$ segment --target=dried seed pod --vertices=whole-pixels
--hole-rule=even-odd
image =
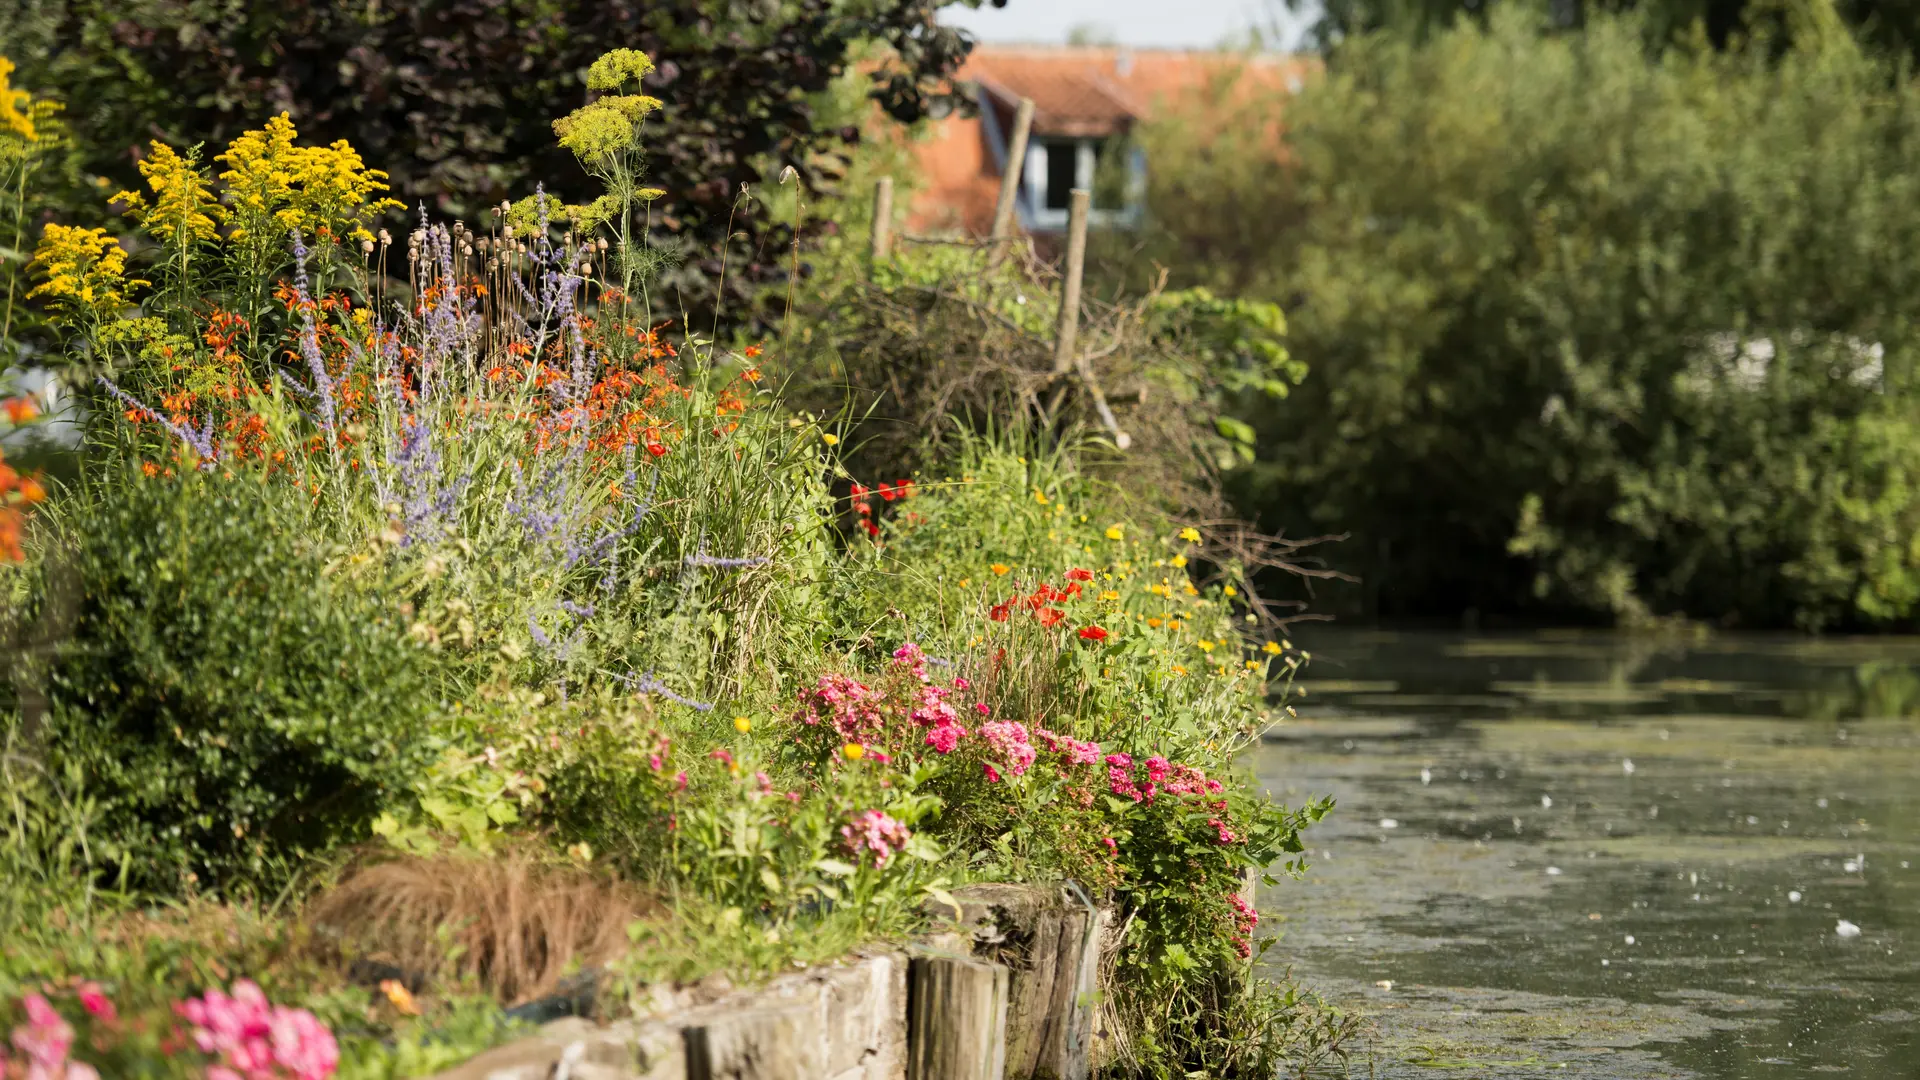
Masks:
[[[370,255],[374,249],[374,242],[371,240],[362,240],[360,246],[361,251],[365,255]]]
[[[383,228],[378,231],[378,242],[382,245],[391,245],[391,235],[387,229]]]

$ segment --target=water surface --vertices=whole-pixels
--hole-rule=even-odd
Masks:
[[[1262,897],[1285,921],[1266,960],[1372,1020],[1352,1073],[1377,1076],[1785,1078],[1827,1074],[1873,1080],[1920,1079],[1920,641],[1734,637],[1663,641],[1591,634],[1484,636],[1320,630],[1295,636],[1314,656],[1297,720],[1277,730],[1256,754],[1256,768],[1278,798],[1332,793],[1339,809],[1309,836],[1313,862],[1305,883],[1285,882]]]

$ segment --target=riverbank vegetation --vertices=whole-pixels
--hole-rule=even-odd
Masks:
[[[1336,5],[1326,72],[1298,92],[1220,88],[1166,114],[1143,135],[1149,159],[1182,164],[1151,172],[1149,253],[1183,284],[1286,306],[1290,350],[1314,371],[1296,393],[1255,409],[1260,459],[1231,478],[1239,508],[1273,530],[1351,533],[1336,562],[1366,584],[1322,591],[1324,602],[1358,615],[1458,617],[1461,612],[1638,625],[1673,616],[1742,627],[1911,629],[1920,613],[1914,353],[1920,94],[1905,59],[1877,54],[1824,2],[1771,6],[1710,34],[1677,4],[1620,16],[1593,9],[1565,25],[1533,5],[1501,4],[1455,22],[1444,6]]]
[[[1260,1075],[1339,1049],[1345,1021],[1250,975],[1261,941],[1243,883],[1299,861],[1299,835],[1329,804],[1274,805],[1235,760],[1284,707],[1271,698],[1304,660],[1247,582],[1249,542],[1179,496],[1115,482],[1127,465],[1055,403],[1035,414],[985,394],[905,466],[856,452],[874,410],[826,398],[796,370],[810,343],[852,340],[829,281],[771,335],[734,337],[670,304],[652,231],[643,132],[669,104],[641,92],[648,56],[617,49],[586,68],[587,99],[552,130],[597,191],[569,202],[535,187],[456,219],[393,211],[389,178],[347,142],[309,139],[285,112],[216,143],[149,141],[108,225],[48,221],[24,277],[84,440],[70,481],[0,470],[0,583],[10,699],[0,757],[0,1004],[6,1062],[33,1076],[424,1076],[512,1032],[499,1007],[587,998],[602,1016],[642,1007],[654,982],[750,978],[920,931],[963,882],[1070,880],[1125,910],[1113,995],[1118,1075]],[[1166,344],[1245,314],[1198,295],[1167,303],[1134,372],[1185,404],[1161,419],[1160,469],[1217,432],[1217,375]],[[983,281],[982,252],[905,253],[863,287],[879,306],[915,303],[930,281]],[[39,98],[7,89],[1,138],[26,187],[49,127],[25,124]],[[37,425],[44,398],[7,397],[7,429]]]

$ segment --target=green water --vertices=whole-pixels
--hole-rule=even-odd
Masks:
[[[1353,1076],[1782,1078],[1832,1074],[1871,1080],[1920,1079],[1920,640],[1820,640],[1723,636],[1681,644],[1582,634],[1484,636],[1327,631],[1295,635],[1314,655],[1298,721],[1276,730],[1256,754],[1255,766],[1277,798],[1332,793],[1339,809],[1309,837],[1313,863],[1304,883],[1284,882],[1261,897],[1284,934],[1266,958],[1370,1021],[1349,1068]]]

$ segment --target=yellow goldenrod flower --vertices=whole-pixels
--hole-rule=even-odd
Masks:
[[[1104,534],[1107,539],[1117,541],[1123,539],[1123,532],[1121,524],[1115,524],[1110,526],[1106,529]]]
[[[27,297],[45,297],[58,316],[67,321],[97,321],[118,313],[128,302],[126,292],[150,282],[125,277],[127,254],[104,229],[89,229],[48,223],[32,261],[40,267],[41,284],[28,291]]]
[[[1282,646],[1274,642],[1268,641],[1262,645],[1262,651],[1270,655],[1279,655],[1283,650]]]
[[[216,160],[229,166],[219,177],[227,186],[226,196],[234,228],[230,237],[261,249],[276,247],[294,229],[325,239],[372,239],[367,225],[376,215],[403,205],[392,199],[373,199],[374,193],[387,191],[387,173],[366,167],[359,154],[344,139],[324,147],[297,147],[298,131],[286,112],[270,119],[263,128],[241,133]]]
[[[1201,639],[1194,642],[1202,651],[1210,653],[1217,645],[1212,640]]]
[[[735,729],[743,734],[750,732],[752,725],[750,718],[743,715],[735,717],[734,722]]]
[[[1187,564],[1187,558],[1183,555],[1174,555],[1170,561],[1171,565],[1176,568],[1184,568]]]
[[[1194,543],[1201,541],[1201,536],[1197,529],[1190,526],[1181,530],[1178,535],[1180,539]]]
[[[206,178],[198,163],[196,149],[184,157],[167,144],[155,140],[151,145],[152,153],[138,163],[138,168],[153,193],[151,204],[139,191],[122,191],[114,197],[128,208],[124,211],[164,245],[178,240],[188,243],[214,239],[217,222],[225,214],[213,196]]]
[[[0,132],[11,133],[28,142],[38,141],[38,135],[33,119],[33,102],[30,92],[13,89],[9,79],[16,66],[7,58],[0,55]]]
[[[1003,563],[994,563],[989,568],[992,573],[997,576],[1003,576],[1010,572],[1011,567]]]
[[[844,757],[850,761],[859,761],[865,754],[863,745],[855,742],[849,742],[843,746],[842,751]]]

